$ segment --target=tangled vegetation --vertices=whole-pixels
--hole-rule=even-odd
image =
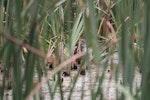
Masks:
[[[47,83],[49,88],[50,98],[53,99],[57,89],[60,91],[60,99],[64,100],[64,91],[62,85],[63,77],[69,76],[72,69],[78,69],[77,74],[71,83],[71,87],[69,90],[68,100],[70,99],[77,80],[80,75],[85,75],[93,64],[97,69],[101,68],[102,75],[98,71],[95,82],[93,82],[99,84],[90,89],[91,97],[92,100],[105,99],[103,92],[102,85],[107,68],[109,63],[111,74],[109,81],[114,77],[116,84],[117,91],[116,92],[116,99],[121,100],[127,99],[148,100],[150,99],[149,91],[150,93],[150,65],[149,61],[150,57],[149,43],[150,37],[149,33],[150,15],[149,10],[150,0],[0,0],[0,72],[0,76],[3,76],[0,80],[0,98],[1,100],[5,99],[5,90],[12,89],[12,98],[15,100],[20,100],[24,99],[29,100],[32,98],[40,100],[44,99],[39,92],[41,91],[42,84]],[[138,71],[141,75],[141,85],[135,89],[134,83],[135,71]],[[113,64],[114,55],[116,52],[119,56],[117,65]],[[123,75],[121,84],[118,84],[119,73],[121,69],[122,77]],[[117,95],[119,90],[122,95]],[[49,79],[52,79],[53,83],[49,82]],[[47,72],[51,69],[51,73]],[[39,76],[35,79],[35,75]]]

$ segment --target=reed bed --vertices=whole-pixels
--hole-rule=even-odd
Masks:
[[[50,99],[55,99],[55,94],[59,93],[60,95],[58,99],[65,100],[65,93],[63,85],[64,72],[69,75],[70,73],[71,81],[69,91],[67,98],[68,100],[72,100],[73,92],[79,77],[83,74],[87,74],[92,77],[92,72],[90,72],[92,64],[96,70],[96,74],[95,79],[89,79],[93,82],[91,88],[89,88],[91,100],[104,100],[106,99],[102,85],[105,79],[106,71],[110,72],[109,82],[115,80],[116,95],[115,100],[150,100],[150,66],[149,61],[150,57],[149,44],[150,37],[149,33],[150,15],[149,10],[150,0],[75,0],[4,0],[0,0],[0,72],[1,79],[0,82],[0,100],[6,100],[5,95],[5,90],[12,90],[12,94],[11,98],[14,100],[45,100],[42,95],[42,88],[43,84],[46,84],[49,92]],[[71,68],[78,59],[82,60],[78,66],[76,76],[71,76]],[[140,86],[135,86],[134,81],[137,71],[142,76]],[[117,65],[113,62],[115,58],[113,54],[118,54]],[[119,79],[121,73],[121,83]],[[53,69],[50,71],[50,66]],[[81,97],[82,98],[84,93],[83,93]]]

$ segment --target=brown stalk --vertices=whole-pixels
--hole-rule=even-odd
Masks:
[[[46,54],[43,53],[39,50],[25,43],[24,43],[21,41],[17,39],[6,33],[0,32],[0,36],[1,35],[7,39],[8,40],[12,42],[21,47],[23,47],[35,54],[45,59],[46,58]]]
[[[106,21],[106,26],[107,24],[108,29],[110,29],[112,38],[112,42],[111,40],[112,44],[116,44],[118,41],[115,30],[114,29],[111,23],[109,22],[111,21]]]
[[[84,0],[77,0],[77,2],[78,2],[80,7],[81,7],[84,12],[86,12],[86,6],[84,2],[82,1]]]
[[[79,58],[85,55],[85,52],[81,52],[81,53],[74,55],[69,58],[68,59],[57,66],[56,69],[53,70],[51,74],[50,72],[45,78],[41,80],[42,81],[38,83],[35,87],[30,93],[27,97],[26,100],[30,100],[32,96],[36,94],[40,89],[42,85],[42,84],[46,83],[49,79],[50,78],[54,76],[55,74],[61,70],[67,66],[65,65],[67,65]]]

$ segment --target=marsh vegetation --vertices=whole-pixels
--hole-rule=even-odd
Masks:
[[[150,93],[150,65],[149,61],[150,57],[149,43],[150,37],[149,33],[150,15],[148,6],[150,5],[150,0],[72,0],[0,0],[0,100],[33,100],[31,99],[40,100],[75,100],[79,99],[84,100],[127,100],[125,99],[134,100],[149,100],[150,98],[149,91]]]

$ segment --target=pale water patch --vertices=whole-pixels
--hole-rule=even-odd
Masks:
[[[96,90],[99,84],[98,83],[98,82],[95,83],[97,75],[101,76],[103,69],[104,68],[98,68],[94,66],[92,66],[86,71],[86,75],[84,76],[79,76],[76,83],[71,96],[71,100],[91,100],[91,89],[95,88]],[[111,73],[107,70],[110,69],[109,65],[106,71],[104,79],[101,85],[103,95],[105,100],[116,100],[116,83],[114,76],[114,74],[111,80],[110,79]],[[70,77],[64,77],[62,85],[63,89],[63,94],[64,100],[67,100],[70,93],[70,91],[71,85],[75,78],[77,74],[77,71],[71,71],[71,73]],[[41,91],[41,95],[44,99],[45,100],[51,100],[51,98],[48,86],[47,84],[43,84],[42,87]],[[140,87],[141,79],[141,74],[137,72],[135,74],[133,85],[134,86],[133,91],[136,91],[136,87]],[[12,100],[12,90],[5,90],[4,99],[5,100]],[[58,87],[54,96],[54,100],[61,100],[61,97],[59,88]],[[118,80],[117,84],[120,84],[121,86],[122,81],[122,77],[121,70],[119,73]],[[115,58],[113,62],[116,64],[118,64],[118,57],[116,53],[114,58]],[[50,86],[54,86],[55,82],[51,80],[49,80],[49,83],[52,85]],[[47,73],[51,73],[50,71]],[[38,75],[34,76],[37,77],[37,76]],[[98,74],[96,73],[99,72]],[[1,74],[0,76],[2,76]],[[2,79],[1,77],[0,79]],[[97,99],[99,99],[98,97]]]

